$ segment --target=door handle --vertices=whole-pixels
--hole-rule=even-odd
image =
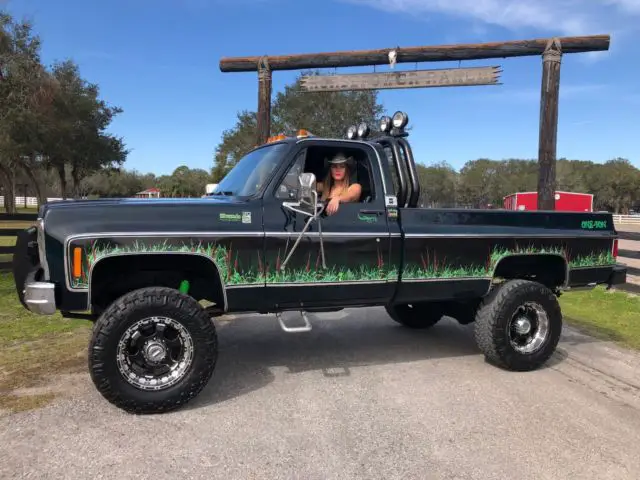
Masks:
[[[375,215],[383,215],[384,211],[382,210],[360,210],[360,213],[364,214]]]

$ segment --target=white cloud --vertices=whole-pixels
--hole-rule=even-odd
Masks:
[[[629,13],[633,13],[640,14],[640,0],[604,0],[604,3],[608,4],[613,5],[620,8],[621,10]]]
[[[392,11],[418,15],[439,13],[462,19],[480,22],[513,30],[530,29],[544,32],[559,33],[567,35],[578,35],[599,33],[605,30],[617,29],[625,20],[637,24],[638,19],[628,18],[640,13],[640,0],[342,0],[348,3],[366,5],[387,11]]]
[[[495,90],[493,88],[487,89],[476,94],[465,98],[465,103],[473,99],[478,101],[505,102],[512,104],[515,102],[520,103],[540,103],[541,94],[539,86],[525,87],[497,86]],[[566,101],[575,100],[592,99],[597,98],[602,99],[604,94],[610,91],[607,84],[595,84],[585,83],[583,84],[561,84],[560,89],[560,104]]]

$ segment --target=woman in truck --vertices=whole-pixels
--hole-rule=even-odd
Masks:
[[[360,183],[351,182],[351,168],[353,161],[352,157],[348,157],[343,153],[339,152],[329,162],[329,172],[323,181],[317,183],[317,190],[321,195],[321,200],[326,202],[326,209],[327,214],[332,215],[337,212],[340,203],[353,202],[359,202],[362,190]]]

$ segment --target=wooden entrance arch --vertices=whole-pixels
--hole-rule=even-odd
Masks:
[[[439,62],[531,56],[542,55],[542,74],[538,159],[539,166],[538,185],[538,210],[555,210],[557,125],[561,59],[563,54],[609,50],[610,35],[595,35],[590,36],[559,37],[486,43],[409,47],[395,47],[386,49],[269,56],[230,57],[222,58],[219,65],[222,72],[258,72],[258,143],[264,143],[270,135],[270,117],[272,72],[278,70],[293,70],[382,65],[389,64],[389,53],[394,51],[395,63]]]

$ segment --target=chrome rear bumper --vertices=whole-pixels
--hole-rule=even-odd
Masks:
[[[52,315],[56,313],[56,308],[54,284],[49,282],[43,282],[34,281],[25,283],[24,294],[24,302],[29,310],[30,311],[38,315]]]

